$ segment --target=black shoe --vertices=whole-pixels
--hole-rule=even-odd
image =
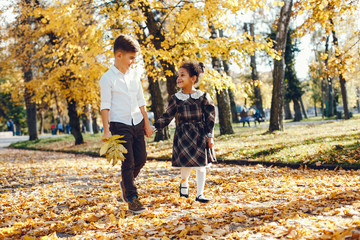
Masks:
[[[187,194],[182,194],[181,188],[182,189],[188,189],[188,187],[182,187],[180,183],[180,197],[184,197],[187,198],[190,196]]]
[[[133,197],[131,201],[128,201],[128,207],[129,211],[130,211],[135,214],[139,214],[145,211],[146,210],[146,206],[145,208],[142,203],[141,203],[137,197]]]
[[[207,203],[211,200],[205,198],[203,195],[200,195],[196,197],[196,201],[203,203]]]

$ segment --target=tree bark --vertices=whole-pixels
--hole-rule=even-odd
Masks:
[[[259,76],[257,71],[256,62],[256,56],[254,51],[253,55],[251,55],[250,59],[251,75],[253,82],[254,90],[253,88],[254,94],[254,102],[256,109],[258,109],[263,117],[265,117],[262,100],[261,91],[259,83]],[[249,23],[248,26],[249,24],[250,35],[252,36],[253,40],[254,41],[255,41],[254,24],[255,23]]]
[[[301,109],[305,119],[309,118],[308,117],[304,106],[301,96],[299,100],[301,107]]]
[[[230,102],[231,109],[232,121],[234,123],[239,123],[239,120],[236,106],[234,94],[232,90],[230,89],[228,89],[229,98]]]
[[[237,123],[239,122],[235,99],[233,91],[232,91],[229,87],[228,92],[230,103],[231,113],[232,117],[232,121],[233,123]],[[224,72],[229,76],[230,76],[229,67],[228,61],[224,60],[222,61]],[[220,37],[224,37],[223,30],[219,30],[219,35]]]
[[[285,101],[284,103],[284,107],[285,117],[286,120],[293,119],[290,108],[290,103],[289,101]]]
[[[294,108],[295,116],[293,121],[295,122],[300,121],[302,120],[302,116],[299,101],[298,99],[293,99]]]
[[[220,91],[217,91],[216,96],[218,104],[218,111],[220,130],[220,135],[230,134],[234,133],[231,122],[231,111],[229,95],[227,89],[224,89]],[[221,64],[220,59],[216,57],[212,57],[212,65],[214,69],[221,73],[222,69],[221,68]],[[211,32],[211,36],[210,38],[214,39],[218,37],[216,30],[213,25],[209,26]]]
[[[348,104],[347,96],[346,83],[344,76],[340,70],[340,72],[339,76],[341,92],[342,96],[344,113],[344,117],[345,119],[349,119],[350,118]],[[332,32],[333,37],[333,41],[335,48],[335,54],[336,58],[340,59],[340,62],[342,66],[343,64],[343,60],[341,59],[341,55],[337,53],[338,43],[338,39],[334,28],[334,24],[332,18],[330,18],[330,22],[333,27]]]
[[[95,114],[93,112],[92,117],[93,115],[92,119],[92,123],[93,133],[95,134],[99,133],[98,125],[97,122],[97,118]]]
[[[281,53],[281,60],[274,59],[273,82],[273,86],[272,97],[270,118],[269,131],[272,132],[278,130],[283,130],[283,114],[284,92],[284,55],[286,44],[287,36],[292,8],[293,2],[292,0],[286,0],[283,7],[281,8],[280,17],[278,21],[277,30],[275,50]]]
[[[26,107],[27,119],[28,130],[29,136],[29,140],[34,140],[38,139],[37,122],[37,112],[35,99],[35,95],[34,91],[25,85],[25,89],[24,98]],[[23,65],[24,81],[27,83],[31,81],[33,77],[31,65],[30,60],[29,60]]]
[[[151,97],[151,109],[154,114],[155,121],[156,120],[160,118],[160,117],[164,112],[164,106],[163,99],[161,95],[161,92],[159,83],[157,80],[150,76],[148,76],[149,85],[149,89]],[[156,142],[158,142],[162,140],[166,140],[170,138],[169,130],[167,126],[161,130],[157,131],[154,140]]]
[[[76,111],[77,107],[76,101],[72,99],[67,99],[68,109],[68,114],[70,121],[71,132],[75,139],[75,145],[83,144],[84,142],[82,134],[81,135],[80,119]]]
[[[218,105],[219,119],[220,131],[220,135],[229,134],[234,134],[233,129],[231,124],[230,113],[231,113],[230,108],[230,100],[227,92],[226,89],[222,90],[216,94]]]

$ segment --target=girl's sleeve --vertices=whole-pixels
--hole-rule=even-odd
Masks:
[[[167,126],[171,122],[175,115],[177,111],[176,100],[174,95],[170,98],[168,106],[166,109],[165,113],[154,123],[154,127],[157,129],[161,129]]]
[[[205,124],[205,132],[208,137],[213,137],[214,135],[213,128],[214,130],[215,120],[215,107],[213,102],[211,98],[208,93],[206,93],[204,99],[203,107]]]

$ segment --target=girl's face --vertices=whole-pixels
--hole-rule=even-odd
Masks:
[[[180,68],[178,71],[177,85],[179,88],[188,89],[190,88],[191,89],[195,83],[196,79],[196,77],[195,75],[191,77],[190,76],[188,71],[184,68]]]

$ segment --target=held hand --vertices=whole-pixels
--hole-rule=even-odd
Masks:
[[[214,146],[214,138],[212,137],[208,137],[208,145],[211,150]]]
[[[104,130],[104,133],[101,139],[102,139],[103,142],[106,142],[107,139],[111,137],[111,133],[109,132],[105,132]]]
[[[144,127],[146,137],[150,137],[154,132],[153,128],[149,125]]]

